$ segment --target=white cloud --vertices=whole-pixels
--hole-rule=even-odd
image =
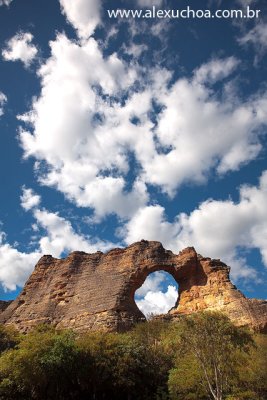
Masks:
[[[140,300],[135,300],[138,307],[143,313],[144,315],[149,316],[149,314],[155,314],[153,315],[163,314],[167,313],[171,308],[175,306],[178,296],[177,289],[173,286],[169,285],[166,292],[161,291],[157,292],[148,291],[144,297],[144,298]]]
[[[4,93],[0,92],[0,118],[4,113],[3,107],[7,101],[7,98]]]
[[[57,187],[79,206],[94,207],[96,215],[103,215],[114,212],[123,217],[127,216],[131,208],[136,209],[147,201],[146,187],[140,180],[136,179],[130,192],[126,192],[124,175],[129,169],[127,158],[128,143],[135,142],[141,147],[141,137],[149,128],[146,124],[142,129],[130,123],[128,116],[136,114],[141,117],[148,106],[144,104],[144,96],[142,96],[143,104],[140,104],[140,96],[136,95],[131,102],[122,109],[115,100],[104,101],[94,87],[100,84],[102,89],[107,96],[116,96],[121,92],[123,87],[128,87],[134,80],[136,74],[134,69],[126,69],[124,63],[118,59],[116,55],[104,59],[95,40],[91,38],[82,46],[68,40],[64,35],[60,35],[55,42],[51,43],[52,56],[39,72],[43,83],[42,96],[34,103],[32,112],[19,118],[33,123],[35,128],[34,135],[26,131],[21,131],[21,139],[26,155],[34,155],[39,160],[45,159],[51,168],[48,173],[40,178],[44,184]],[[142,142],[149,144],[149,137]]]
[[[20,138],[25,157],[33,156],[37,159],[36,168],[41,183],[56,188],[79,207],[90,207],[98,220],[113,213],[124,219],[130,218],[150,201],[148,185],[157,186],[172,197],[181,185],[188,182],[199,183],[206,181],[213,172],[221,175],[233,170],[237,170],[244,164],[256,158],[261,150],[261,135],[265,133],[263,127],[267,121],[267,93],[261,91],[244,101],[226,88],[239,62],[233,56],[226,59],[214,59],[195,70],[192,78],[180,78],[170,87],[171,72],[159,67],[151,68],[148,78],[146,69],[135,61],[128,64],[115,53],[105,58],[97,43],[92,37],[79,43],[70,40],[62,33],[51,44],[51,56],[42,66],[39,71],[42,89],[39,98],[34,99],[31,112],[18,117],[29,125],[20,130]],[[163,107],[161,112],[155,111],[154,106],[155,102]]]
[[[162,6],[162,5],[164,1],[162,0],[138,0],[137,2],[140,7],[147,7],[149,8],[153,6],[158,7]]]
[[[43,210],[35,209],[34,216],[36,220],[35,231],[42,229],[46,232],[36,243],[36,250],[28,253],[19,251],[16,247],[4,242],[5,236],[3,232],[0,233],[0,282],[5,290],[15,290],[17,286],[22,287],[32,271],[39,258],[44,254],[51,254],[55,257],[60,257],[72,251],[84,251],[90,253],[100,250],[105,251],[113,247],[113,244],[99,240],[93,240],[91,238],[75,232],[70,222],[56,214]]]
[[[136,59],[138,59],[142,53],[143,53],[148,50],[148,46],[144,44],[138,44],[132,43],[131,45],[123,46],[124,53],[132,56]]]
[[[135,292],[135,295],[138,299],[138,297],[142,297],[149,291],[156,292],[160,290],[162,285],[165,280],[167,274],[161,271],[156,271],[156,272],[149,274],[146,279],[142,286]]]
[[[38,241],[38,251],[43,254],[50,254],[55,257],[59,257],[66,253],[73,251],[84,251],[89,253],[93,253],[99,250],[105,251],[115,246],[114,244],[106,241],[102,241],[97,238],[93,239],[90,236],[76,233],[70,222],[56,213],[50,212],[43,208],[37,207],[40,206],[41,198],[31,189],[26,189],[24,186],[21,198],[21,205],[26,210],[31,210],[34,218],[35,218],[35,226],[34,230],[37,231],[41,229],[45,231],[46,234],[41,236],[41,237]]]
[[[127,244],[145,238],[149,240],[160,240],[166,248],[170,249],[176,253],[189,245],[195,246],[196,250],[206,256],[220,258],[231,266],[234,278],[256,278],[255,270],[247,266],[244,258],[239,256],[239,249],[258,249],[262,256],[263,262],[267,267],[267,247],[266,243],[267,225],[267,212],[266,208],[267,198],[267,170],[261,176],[258,186],[249,186],[245,185],[240,188],[240,200],[235,203],[229,199],[224,201],[210,199],[200,204],[198,208],[189,214],[181,213],[172,222],[168,222],[164,214],[164,208],[158,205],[144,207],[138,211],[125,227],[124,235]],[[39,229],[46,231],[36,242],[36,250],[28,254],[19,251],[7,243],[3,243],[3,233],[0,248],[0,276],[3,286],[13,290],[16,285],[21,285],[30,273],[35,262],[41,254],[48,253],[58,257],[63,254],[75,250],[83,250],[87,252],[94,252],[100,249],[104,251],[114,246],[112,243],[95,240],[89,237],[75,232],[70,222],[54,213],[38,208],[40,199],[32,190],[23,188],[22,203],[25,209],[30,209],[30,197],[35,199],[31,205],[36,227],[35,232]],[[158,296],[150,293],[159,293],[163,282],[163,276],[160,272],[148,278],[143,286],[136,292],[137,296],[146,296],[139,304],[151,303],[153,298]],[[164,305],[162,294],[158,294],[159,303]],[[151,306],[147,312],[155,312],[155,309]],[[171,297],[168,292],[167,300]],[[161,308],[160,312],[164,312]]]
[[[2,285],[5,290],[15,290],[17,285],[22,286],[32,271],[35,264],[37,262],[41,255],[38,251],[30,253],[21,252],[16,249],[9,244],[4,242],[5,240],[5,236],[3,232],[0,232],[0,281]]]
[[[267,227],[267,171],[265,171],[260,178],[259,186],[241,186],[240,191],[240,200],[236,204],[231,200],[208,200],[200,204],[198,208],[188,214],[182,213],[178,215],[172,223],[168,222],[164,214],[164,208],[158,205],[146,207],[139,211],[126,226],[125,236],[128,244],[143,238],[162,241],[163,245],[176,253],[187,246],[195,246],[196,250],[206,256],[220,258],[232,267],[233,278],[248,277],[256,278],[255,270],[246,265],[244,258],[239,256],[239,249],[258,249],[262,256],[263,263],[267,266],[267,243],[266,239]]]
[[[7,6],[11,5],[9,4],[14,0],[0,0],[0,6],[6,5]]]
[[[176,238],[178,234],[179,230],[179,225],[176,223],[171,223],[167,221],[164,215],[164,208],[159,205],[153,205],[140,208],[130,221],[126,224],[127,230],[121,232],[125,235],[125,239],[126,243],[130,244],[134,242],[145,238],[147,240],[156,240],[162,242],[168,248],[174,249],[176,245]]]
[[[23,209],[24,209],[27,211],[39,205],[41,199],[39,195],[35,194],[33,190],[29,188],[23,187],[22,190],[23,192],[21,198],[20,196],[21,201],[21,205]]]
[[[144,163],[145,180],[160,187],[171,195],[175,193],[177,187],[186,182],[202,183],[207,180],[211,171],[215,169],[218,174],[223,174],[229,171],[237,170],[244,164],[257,157],[261,149],[260,136],[263,132],[262,125],[266,125],[267,119],[266,105],[267,101],[267,93],[258,94],[245,102],[240,101],[230,93],[225,92],[221,99],[209,85],[229,75],[237,64],[233,58],[224,60],[212,60],[210,64],[203,65],[196,71],[193,80],[179,79],[168,92],[160,98],[164,108],[159,117],[156,132],[160,145],[165,149],[165,153],[158,153]]]
[[[100,15],[101,7],[101,1],[97,0],[77,0],[73,1],[65,0],[60,0],[62,11],[66,16],[69,21],[77,31],[79,36],[86,39],[92,35],[94,31],[97,26],[101,21]]]
[[[258,0],[236,0],[236,3],[241,7],[244,9],[246,9],[246,7],[251,5],[253,3],[255,9],[255,6],[258,2]]]
[[[17,286],[22,287],[32,271],[36,263],[41,256],[45,254],[50,254],[55,257],[61,257],[73,251],[84,251],[88,253],[93,253],[99,250],[106,251],[115,246],[113,243],[101,240],[76,232],[70,222],[56,213],[50,212],[45,209],[38,208],[41,200],[39,195],[35,194],[32,189],[24,187],[21,202],[22,207],[26,210],[31,210],[35,219],[35,222],[32,227],[35,235],[31,245],[35,245],[35,250],[28,253],[20,251],[14,246],[6,242],[6,236],[4,232],[0,232],[0,282],[5,290],[15,290]]]
[[[178,298],[178,292],[176,287],[172,285],[168,285],[167,290],[163,288],[168,282],[167,276],[170,274],[162,271],[156,271],[156,272],[149,274],[146,279],[142,286],[135,292],[135,300],[137,305],[142,312],[147,316],[150,314],[158,314],[167,313],[171,308],[175,306]]]
[[[230,57],[225,59],[223,63],[221,59],[213,59],[208,63],[204,64],[199,68],[195,72],[195,78],[194,76],[195,83],[206,84],[211,85],[216,82],[227,77],[235,70],[239,63],[239,61],[234,57]]]
[[[265,53],[267,49],[267,24],[262,22],[257,24],[256,25],[256,26],[239,39],[239,43],[243,45],[250,44],[254,46],[257,52],[261,55]]]
[[[34,212],[34,216],[39,227],[45,229],[46,235],[41,237],[39,244],[40,250],[42,254],[51,254],[56,257],[60,257],[64,253],[78,250],[90,253],[93,253],[99,250],[105,251],[115,246],[111,243],[98,240],[93,240],[89,237],[75,232],[70,222],[60,216],[56,213],[52,213],[45,210],[36,209]]]
[[[199,250],[213,257],[226,255],[230,258],[234,255],[238,247],[253,248],[258,248],[261,252],[264,264],[267,266],[267,250],[266,241],[262,240],[265,237],[267,216],[266,201],[267,203],[267,171],[265,171],[260,178],[259,186],[242,186],[240,189],[240,198],[239,202],[235,203],[231,200],[223,201],[208,200],[203,203],[194,211],[189,215],[181,214],[179,217],[179,224],[182,229],[178,236],[181,247],[189,239],[193,245],[198,244]]]
[[[4,290],[16,290],[16,286],[22,287],[32,271],[34,266],[38,260],[41,256],[41,253],[36,252],[30,253],[24,253],[19,251],[15,248],[7,244],[0,244],[0,281],[3,286]]]
[[[36,46],[32,44],[33,36],[30,32],[19,32],[7,42],[6,47],[2,52],[3,58],[7,61],[19,61],[19,60],[23,63],[25,67],[29,67],[32,62],[37,56],[38,50]]]

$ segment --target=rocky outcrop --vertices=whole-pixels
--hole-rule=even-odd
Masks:
[[[229,276],[230,268],[219,260],[210,259],[198,255],[198,270],[203,272],[203,284],[197,279],[192,285],[182,281],[179,286],[179,300],[178,307],[174,310],[170,311],[170,316],[174,318],[182,314],[189,314],[204,310],[224,312],[237,326],[249,326],[259,332],[267,333],[267,301],[255,299],[247,299],[231,282]]]
[[[0,300],[0,313],[6,309],[11,303],[13,301],[6,301]]]
[[[95,330],[99,329],[120,331],[128,329],[137,322],[145,319],[134,300],[135,291],[142,285],[148,275],[155,271],[163,270],[171,274],[178,283],[179,287],[179,299],[174,309],[169,312],[170,318],[175,318],[180,315],[205,310],[219,310],[224,312],[238,325],[249,325],[259,331],[266,331],[267,323],[267,302],[248,299],[230,282],[229,273],[230,268],[219,260],[205,258],[197,254],[194,248],[190,247],[182,251],[177,255],[163,248],[159,242],[140,241],[124,249],[114,249],[105,254],[99,252],[92,254],[87,254],[83,252],[74,252],[64,259],[56,259],[51,256],[43,256],[39,261],[21,293],[0,316],[0,322],[15,325],[20,331],[27,331],[35,325],[42,323],[50,323],[59,328],[71,328],[78,331]]]

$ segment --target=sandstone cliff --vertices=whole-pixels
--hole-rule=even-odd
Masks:
[[[11,303],[13,301],[6,301],[0,300],[0,313],[6,309]]]
[[[267,326],[267,301],[248,299],[231,283],[229,276],[229,267],[219,260],[214,260],[198,255],[194,248],[187,248],[176,255],[169,251],[164,249],[159,242],[140,241],[124,249],[114,249],[105,254],[99,252],[92,254],[87,254],[83,252],[74,252],[64,259],[56,259],[51,256],[44,256],[40,259],[20,295],[0,315],[0,323],[12,324],[22,331],[26,331],[35,325],[41,323],[52,323],[58,328],[70,328],[80,331],[104,329],[119,331],[129,329],[136,321],[144,320],[144,316],[137,307],[134,300],[134,293],[143,283],[148,275],[154,271],[163,270],[171,274],[178,283],[179,287],[179,300],[175,308],[168,313],[170,318],[203,310],[219,310],[224,312],[238,325],[248,325],[261,332],[266,332]]]

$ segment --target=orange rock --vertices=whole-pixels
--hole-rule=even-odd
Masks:
[[[96,330],[122,331],[130,328],[137,322],[146,319],[134,301],[135,291],[142,285],[148,275],[153,272],[163,270],[171,274],[179,285],[179,301],[175,308],[169,312],[168,319],[174,319],[178,316],[204,310],[218,310],[225,313],[238,325],[248,325],[261,332],[266,332],[267,326],[267,302],[262,300],[248,299],[232,284],[229,278],[230,268],[221,261],[203,257],[197,254],[194,248],[190,247],[183,250],[177,256],[168,250],[163,249],[162,243],[142,240],[123,249],[114,249],[105,254],[99,252],[92,254],[87,254],[83,252],[74,252],[64,259],[56,259],[51,256],[44,256],[40,259],[20,295],[5,310],[0,313],[0,323],[15,325],[21,331],[26,332],[38,323],[50,323],[59,328],[71,328],[77,331]]]

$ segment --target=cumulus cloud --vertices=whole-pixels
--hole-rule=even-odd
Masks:
[[[24,188],[21,198],[21,206],[27,211],[31,210],[35,221],[33,228],[35,235],[33,242],[31,244],[35,246],[35,250],[27,253],[20,251],[14,246],[7,242],[5,233],[0,231],[0,282],[5,290],[14,290],[18,287],[22,287],[32,271],[36,263],[41,256],[45,254],[50,254],[55,257],[62,257],[72,251],[84,251],[89,253],[93,253],[99,250],[106,251],[115,246],[114,244],[76,232],[70,222],[56,213],[50,212],[48,210],[39,208],[41,199],[31,188]]]
[[[158,7],[162,6],[162,5],[164,1],[162,0],[138,0],[137,2],[140,7],[145,7],[149,8],[153,6]]]
[[[137,305],[142,312],[147,316],[151,314],[158,314],[167,313],[171,308],[175,306],[178,298],[178,292],[176,286],[172,285],[168,285],[164,291],[164,285],[165,287],[169,280],[168,278],[169,274],[165,272],[161,271],[157,271],[148,275],[145,281],[141,287],[136,291],[135,296],[135,300]]]
[[[238,249],[259,249],[263,262],[267,268],[267,247],[266,242],[267,222],[267,212],[266,208],[267,196],[267,170],[261,176],[258,186],[241,186],[240,191],[240,200],[235,203],[231,200],[216,200],[210,199],[200,204],[198,208],[188,214],[182,213],[178,215],[173,222],[168,222],[164,213],[164,208],[158,205],[146,207],[138,211],[127,225],[125,234],[127,243],[131,243],[145,237],[150,240],[160,240],[168,248],[176,253],[189,245],[193,245],[199,253],[216,258],[220,258],[232,267],[232,274],[235,279],[242,277],[256,277],[255,270],[246,265],[245,259],[239,256]]]
[[[7,98],[5,94],[1,92],[0,93],[0,117],[4,114],[4,110],[3,108],[6,102],[7,102]]]
[[[254,3],[254,5],[259,1],[257,0],[236,0],[236,2],[240,7],[245,8],[253,3]]]
[[[34,266],[38,260],[41,256],[39,252],[27,253],[21,252],[7,243],[0,243],[0,281],[2,285],[5,290],[16,290],[17,286],[22,287],[32,271]]]
[[[32,44],[33,36],[30,32],[19,32],[7,42],[6,46],[7,47],[3,49],[2,54],[3,58],[7,61],[21,61],[27,69],[30,65],[37,56],[38,50],[36,46]]]
[[[97,26],[101,21],[100,13],[101,9],[101,1],[97,0],[77,0],[73,1],[65,0],[60,0],[60,4],[63,12],[66,16],[68,20],[73,26],[77,31],[78,35],[82,38],[87,38],[91,36]]]
[[[90,253],[100,250],[106,251],[115,245],[104,241],[96,240],[81,234],[77,234],[74,230],[70,222],[56,214],[43,210],[35,209],[34,216],[36,220],[35,231],[43,229],[45,232],[37,242],[35,251],[31,252],[21,252],[15,247],[5,241],[5,235],[1,231],[0,252],[0,282],[5,290],[16,290],[17,287],[22,287],[32,271],[39,258],[44,254],[51,254],[55,257],[59,257],[64,255],[69,252],[78,250]]]
[[[256,248],[260,250],[264,264],[267,266],[267,252],[266,241],[263,240],[266,234],[267,222],[267,212],[266,208],[267,194],[267,170],[260,177],[259,186],[247,186],[245,185],[240,188],[240,197],[239,202],[235,203],[231,200],[223,201],[208,200],[203,203],[194,211],[190,215],[180,214],[178,222],[181,228],[181,232],[178,235],[180,246],[190,239],[194,245],[198,244],[200,250],[215,257],[217,253],[221,258],[224,254],[231,258],[238,247],[249,248],[247,249]]]
[[[122,231],[122,233],[125,237],[126,243],[130,244],[143,238],[146,238],[146,240],[156,240],[162,242],[168,248],[174,250],[176,243],[176,238],[179,232],[180,228],[178,223],[171,223],[167,221],[164,212],[164,207],[157,205],[151,205],[139,209],[136,213],[126,225],[126,230]]]
[[[76,233],[70,222],[56,213],[51,212],[45,209],[40,207],[41,198],[30,188],[25,188],[24,186],[21,198],[21,206],[26,210],[31,210],[32,214],[35,219],[35,232],[41,229],[46,233],[41,235],[40,239],[38,241],[38,251],[43,254],[50,254],[55,257],[59,257],[66,253],[77,250],[92,253],[100,250],[105,251],[111,248],[115,244],[97,239],[98,238],[92,239],[90,236]]]
[[[42,95],[33,105],[32,112],[18,118],[32,123],[35,129],[33,136],[29,131],[22,130],[20,135],[23,148],[26,156],[34,155],[38,160],[45,160],[50,167],[47,174],[40,176],[42,183],[56,187],[79,206],[92,207],[97,215],[101,216],[114,212],[123,217],[145,203],[148,197],[144,183],[137,178],[132,186],[132,190],[128,194],[125,188],[126,184],[124,176],[129,170],[128,159],[129,152],[127,143],[136,142],[141,146],[141,137],[149,128],[146,124],[141,128],[131,123],[128,117],[136,114],[141,118],[148,106],[140,103],[140,97],[137,93],[133,100],[121,108],[113,96],[117,96],[122,93],[123,88],[132,84],[136,75],[135,69],[126,68],[123,62],[114,54],[105,60],[95,40],[91,38],[82,47],[68,40],[64,35],[60,35],[55,42],[51,43],[52,56],[39,72],[43,85]],[[97,89],[100,84],[101,89],[111,100],[104,100]],[[147,138],[143,140],[142,146],[151,139]]]
[[[145,281],[141,287],[136,291],[135,295],[137,298],[142,297],[149,291],[155,292],[160,291],[162,285],[166,278],[166,273],[165,273],[161,271],[157,271],[153,273],[148,275]]]
[[[6,5],[7,6],[11,5],[9,4],[14,0],[0,0],[0,6]]]
[[[36,194],[35,194],[33,190],[29,188],[23,187],[22,190],[23,192],[21,198],[20,196],[21,201],[21,205],[23,209],[27,211],[39,205],[41,200],[40,196]]]
[[[146,70],[136,62],[128,64],[115,53],[105,58],[95,39],[91,38],[79,43],[70,40],[62,33],[51,44],[51,56],[38,71],[42,87],[40,97],[34,100],[30,112],[18,117],[28,125],[20,130],[20,138],[25,157],[33,156],[37,159],[36,170],[41,161],[39,179],[43,184],[57,188],[78,206],[91,208],[99,220],[112,212],[122,218],[130,218],[151,199],[146,185],[157,186],[172,197],[180,185],[189,182],[203,183],[213,171],[220,175],[239,168],[257,156],[261,150],[261,135],[267,120],[267,93],[261,91],[245,101],[225,89],[239,62],[233,56],[226,59],[214,59],[195,70],[192,78],[180,78],[170,87],[171,72],[163,68],[150,68],[150,78],[146,74]],[[155,104],[159,105],[162,111],[155,110]],[[133,160],[134,169],[128,160]]]
[[[77,250],[93,253],[99,250],[105,251],[115,246],[114,244],[107,242],[95,239],[94,240],[88,236],[76,233],[73,228],[70,222],[56,214],[45,210],[36,209],[34,212],[34,216],[36,220],[37,225],[46,231],[46,235],[42,236],[39,241],[39,247],[42,254],[51,254],[56,257],[60,257],[62,254]]]
[[[213,59],[208,63],[202,65],[195,71],[195,75],[194,79],[196,83],[204,84],[202,83],[212,84],[220,80],[225,78],[231,74],[235,70],[239,63],[239,61],[234,57],[230,57],[225,59],[223,63],[221,59]]]
[[[21,252],[6,242],[6,240],[4,232],[0,232],[0,282],[5,290],[15,290],[17,286],[23,286],[30,273],[32,272],[33,267],[40,257],[41,255],[38,251],[30,253]]]
[[[160,292],[155,292],[149,291],[145,294],[144,298],[140,300],[135,300],[138,307],[143,313],[145,316],[149,316],[151,314],[157,315],[160,314],[164,314],[168,312],[172,307],[174,307],[178,297],[177,289],[173,286],[169,285],[166,292],[158,291]]]
[[[255,158],[261,150],[260,135],[264,132],[262,127],[267,121],[266,105],[267,99],[267,93],[260,93],[245,102],[240,101],[230,93],[225,93],[226,98],[219,98],[213,89],[209,87],[210,83],[219,83],[219,79],[225,78],[227,73],[231,73],[237,64],[234,59],[213,62],[202,66],[196,71],[192,80],[179,79],[161,100],[164,108],[159,117],[156,133],[159,142],[165,152],[157,153],[144,166],[146,179],[151,183],[159,186],[170,195],[174,194],[179,186],[186,182],[202,183],[208,179],[210,172],[214,170],[221,175],[229,171],[237,170],[244,164]],[[223,72],[223,64],[227,65]]]
[[[260,23],[259,23],[252,29],[239,39],[239,43],[243,45],[247,45],[249,44],[253,46],[259,54],[259,55],[263,55],[266,52],[267,48],[267,23],[262,22]]]

